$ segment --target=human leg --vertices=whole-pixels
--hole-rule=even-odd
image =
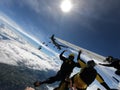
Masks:
[[[49,78],[44,81],[38,81],[34,82],[34,86],[37,87],[41,85],[42,84],[50,84],[56,82],[54,81],[59,81],[61,78],[59,74],[57,72],[57,75]]]

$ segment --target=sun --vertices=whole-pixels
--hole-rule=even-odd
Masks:
[[[61,10],[64,12],[70,12],[72,8],[72,4],[70,0],[63,0],[60,6]]]

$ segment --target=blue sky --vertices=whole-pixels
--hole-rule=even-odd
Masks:
[[[119,58],[120,50],[120,9],[120,0],[99,0],[101,1],[95,0],[69,0],[72,2],[73,6],[72,10],[70,12],[66,13],[62,12],[60,8],[60,5],[62,0],[0,0],[0,13],[7,16],[22,28],[23,32],[24,31],[38,40],[42,42],[48,42],[51,35],[54,34],[58,37],[69,42],[94,52],[104,56],[112,55]]]

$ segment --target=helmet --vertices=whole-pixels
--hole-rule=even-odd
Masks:
[[[74,58],[74,54],[72,53],[68,55],[70,56],[68,58],[71,60],[75,59]]]
[[[74,54],[72,53],[68,55],[70,56],[68,57],[74,57]]]
[[[106,59],[106,62],[107,60],[110,64],[113,60],[113,57],[112,56],[108,56]]]
[[[87,62],[87,66],[89,67],[93,67],[97,64],[93,61],[95,60],[91,60]]]

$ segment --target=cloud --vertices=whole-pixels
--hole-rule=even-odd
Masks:
[[[33,36],[31,35],[30,35],[23,30],[25,29],[23,29],[15,22],[3,13],[1,11],[0,13],[0,20],[4,21],[6,23],[14,28],[26,36],[30,38],[37,43],[42,46],[47,50],[53,53],[54,54],[56,55],[54,56],[58,56],[58,53],[57,53],[48,47],[42,44],[42,42],[41,42]]]
[[[6,15],[4,13],[0,12],[0,19],[6,23],[14,28],[23,34],[27,36],[33,40],[38,41],[33,37],[32,37],[28,34],[15,22]]]
[[[51,4],[49,0],[44,0],[46,1],[42,0],[44,1],[40,0],[22,0],[22,4],[23,3],[27,5],[36,12],[38,13],[47,12],[52,8]],[[52,3],[55,3],[55,0],[53,0]]]
[[[37,12],[39,13],[41,11],[41,7],[40,2],[39,0],[23,0],[25,4],[26,4],[31,8]]]
[[[69,47],[70,49],[69,50],[74,53],[78,53],[79,50],[83,51],[82,52],[81,58],[86,61],[90,60],[94,60],[96,63],[103,62],[105,59],[105,57],[96,53],[91,51],[78,46],[68,42],[59,38],[55,37],[56,39],[57,40],[61,43]]]
[[[60,1],[58,0],[51,0],[53,1],[47,0],[22,0],[23,5],[28,6],[28,8],[30,8],[35,14],[39,14],[37,15],[39,16],[43,17],[42,16],[48,19],[53,20],[60,21],[58,19],[61,17],[62,13],[61,12],[60,5]]]

